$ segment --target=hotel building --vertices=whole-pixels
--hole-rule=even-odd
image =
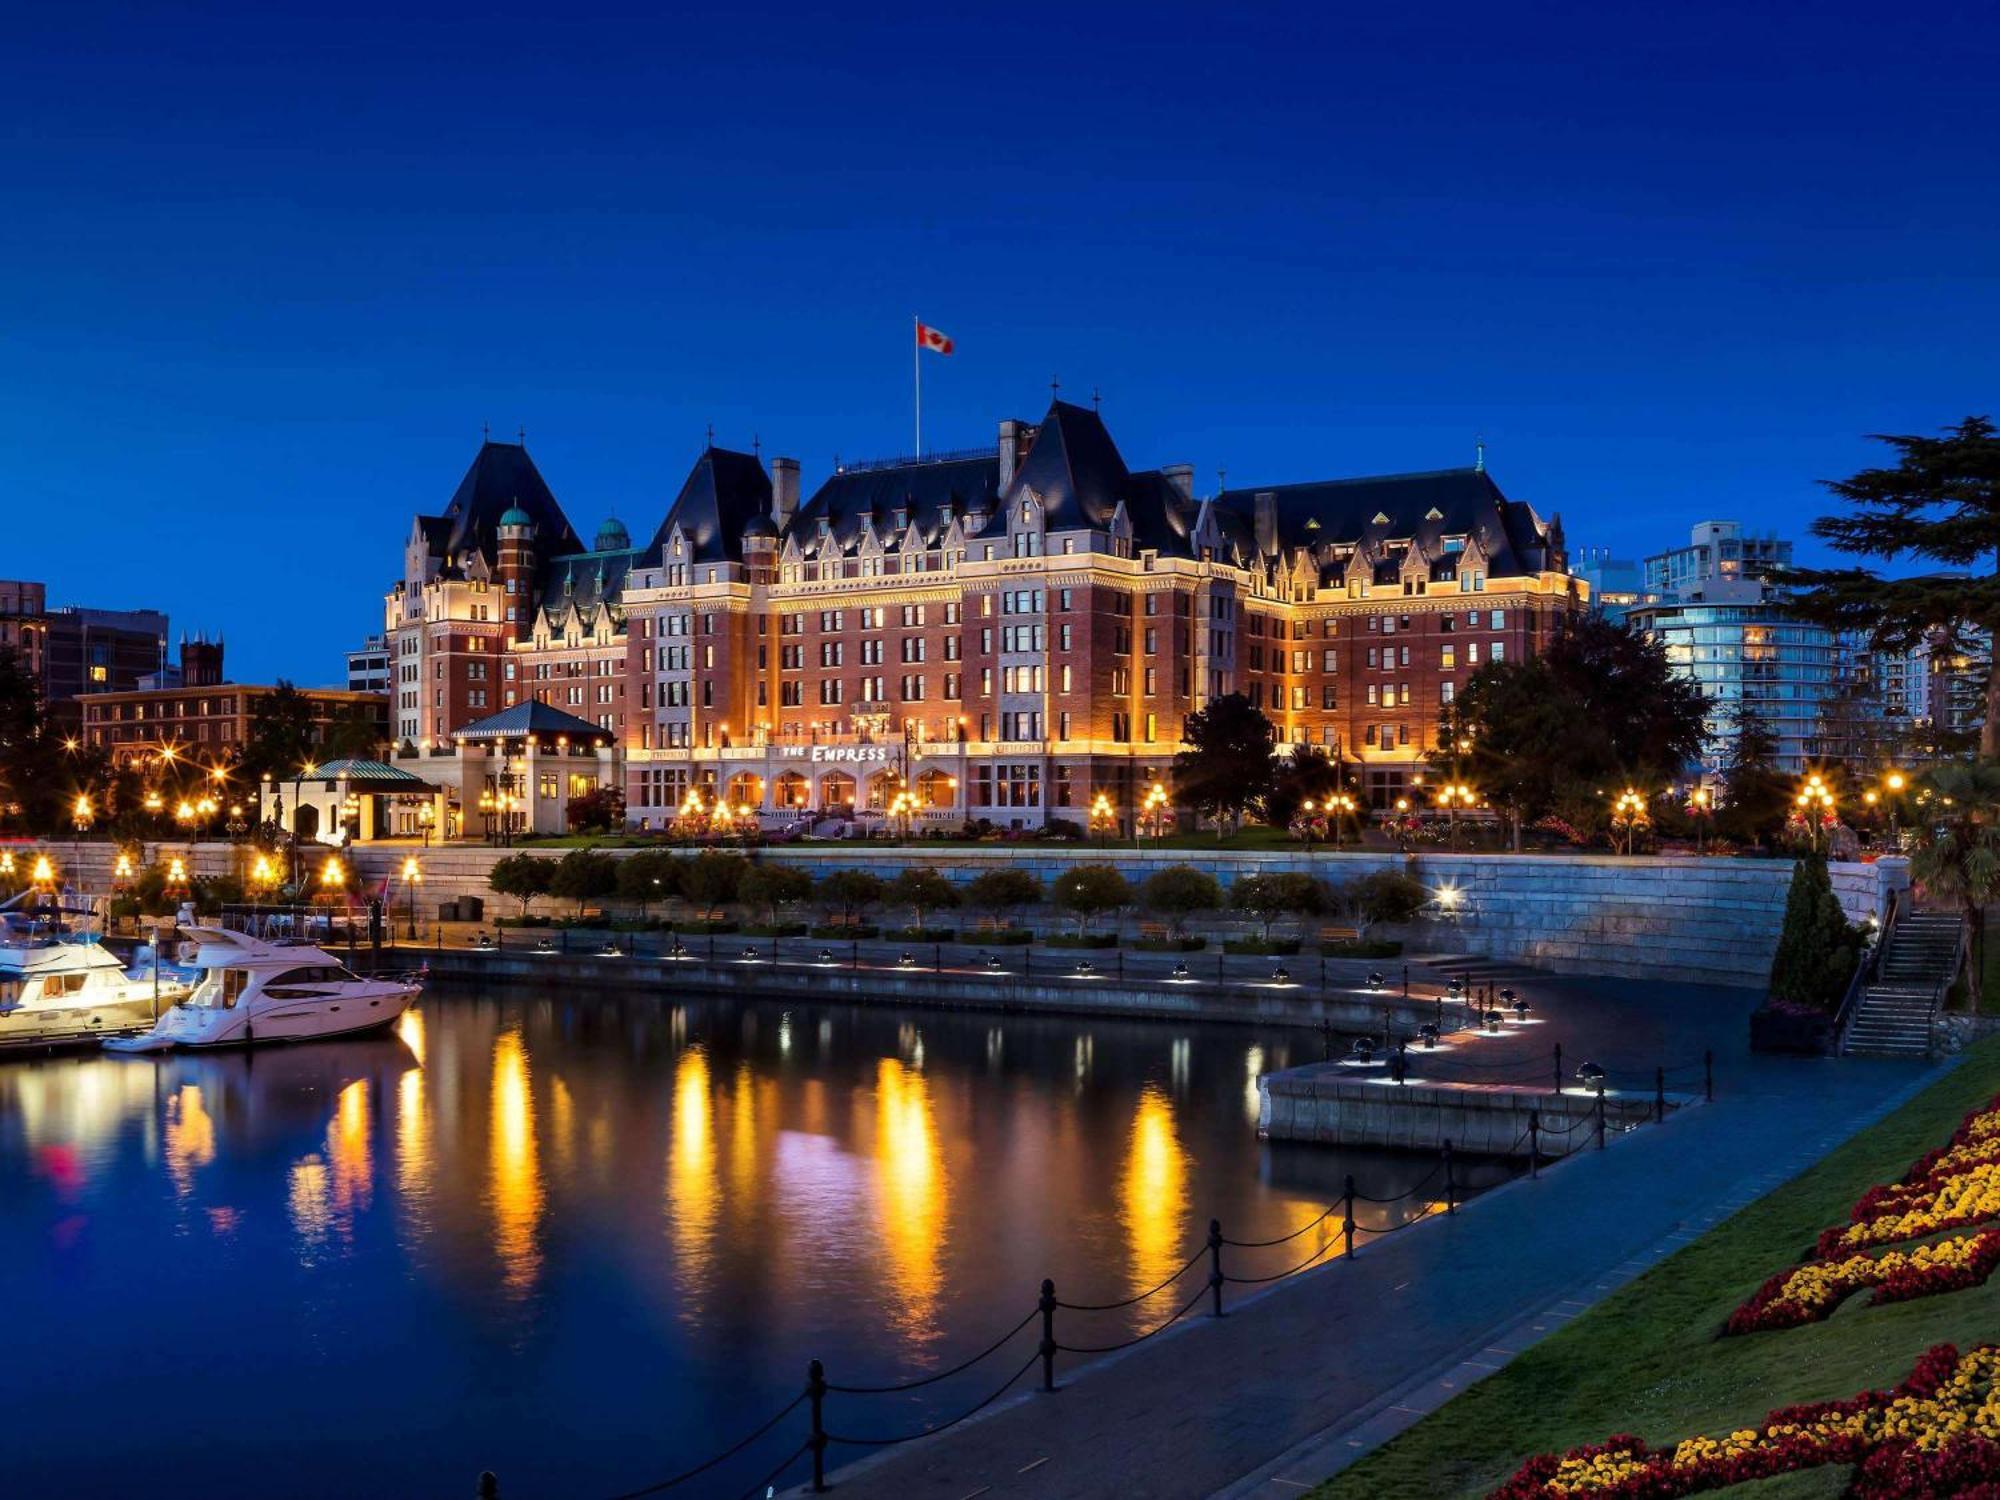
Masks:
[[[1532,654],[1588,590],[1567,571],[1560,521],[1505,497],[1484,468],[1236,488],[1197,497],[1190,466],[1129,470],[1097,411],[1058,401],[1039,422],[1004,421],[990,450],[841,467],[805,497],[798,462],[707,448],[644,546],[611,520],[586,548],[521,446],[487,442],[441,516],[416,518],[384,620],[392,646],[392,726],[404,758],[452,755],[455,732],[515,704],[541,702],[586,720],[622,751],[629,821],[663,828],[693,792],[757,810],[764,822],[881,817],[898,789],[916,795],[919,821],[1033,827],[1058,816],[1080,822],[1101,790],[1126,820],[1147,786],[1168,776],[1185,717],[1224,693],[1242,692],[1273,721],[1282,742],[1322,745],[1378,806],[1421,777],[1441,706],[1480,664]]]

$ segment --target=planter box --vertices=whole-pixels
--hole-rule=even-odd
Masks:
[[[1823,1055],[1831,1052],[1833,1044],[1833,1019],[1831,1015],[1795,1012],[1764,1007],[1751,1015],[1751,1044],[1753,1051],[1811,1055]]]

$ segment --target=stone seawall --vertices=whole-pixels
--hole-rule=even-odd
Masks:
[[[794,865],[817,877],[836,869],[868,869],[887,876],[916,863],[962,884],[1003,865],[1028,869],[1046,881],[1078,863],[1110,862],[1135,881],[1166,865],[1186,863],[1208,871],[1226,886],[1247,874],[1300,870],[1338,884],[1380,870],[1404,871],[1434,890],[1445,917],[1420,924],[1412,948],[1478,954],[1567,973],[1755,986],[1765,983],[1786,901],[1792,863],[1779,860],[1422,853],[1299,851],[1268,852],[1052,845],[868,847],[832,843],[765,849],[757,857]],[[347,855],[359,886],[387,887],[399,906],[405,897],[399,874],[404,858],[416,851],[423,865],[420,907],[470,893],[488,898],[491,912],[508,911],[508,902],[494,902],[486,883],[492,862],[509,851],[473,846],[434,847],[362,846]],[[1834,889],[1853,921],[1880,912],[1890,889],[1908,889],[1905,860],[1834,864]],[[188,856],[197,875],[229,871],[236,853],[225,845],[201,845]],[[110,847],[86,844],[81,854],[86,884],[100,889],[109,883]],[[58,844],[66,870],[77,857]],[[1037,923],[1048,928],[1057,920],[1052,913]]]

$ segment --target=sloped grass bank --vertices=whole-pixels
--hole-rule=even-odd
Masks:
[[[1879,1308],[1854,1298],[1822,1324],[1724,1339],[1718,1336],[1726,1319],[1766,1278],[1807,1256],[1820,1230],[1843,1221],[1868,1187],[1896,1179],[1921,1154],[1945,1143],[1967,1112],[2000,1093],[2000,1038],[1969,1050],[1959,1067],[1883,1121],[1593,1308],[1318,1490],[1316,1500],[1427,1500],[1447,1496],[1481,1497],[1511,1476],[1526,1457],[1633,1432],[1654,1443],[1756,1425],[1773,1406],[1839,1398],[1900,1381],[1926,1348],[1944,1341],[1964,1346],[2000,1339],[2000,1276],[1979,1287]],[[1792,1500],[1841,1494],[1845,1469],[1791,1475],[1725,1492],[1749,1500]]]

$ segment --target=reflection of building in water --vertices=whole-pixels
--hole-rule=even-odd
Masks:
[[[1183,1244],[1188,1206],[1189,1156],[1177,1137],[1174,1107],[1155,1084],[1148,1083],[1140,1092],[1129,1141],[1129,1156],[1121,1184],[1121,1216],[1131,1247],[1130,1274],[1135,1291],[1147,1290],[1167,1278],[1186,1258]]]
[[[520,1034],[510,1030],[495,1041],[491,1090],[489,1206],[493,1217],[495,1247],[507,1289],[521,1295],[531,1289],[541,1267],[537,1236],[544,1200],[536,1140],[530,1069]]]
[[[1257,1080],[1265,1071],[1265,1055],[1261,1046],[1252,1045],[1246,1053],[1246,1080],[1244,1100],[1247,1117],[1253,1125],[1259,1122],[1261,1114],[1261,1098]]]
[[[878,1061],[875,1130],[881,1232],[888,1257],[889,1287],[899,1305],[898,1326],[907,1337],[928,1337],[936,1331],[932,1321],[942,1284],[941,1254],[946,1233],[947,1188],[928,1079],[893,1057]]]
[[[215,1156],[215,1133],[213,1119],[207,1114],[199,1085],[185,1084],[167,1099],[164,1129],[164,1162],[178,1196],[185,1198],[192,1191],[195,1171],[212,1163]]]
[[[667,1224],[675,1255],[677,1288],[683,1317],[692,1317],[714,1273],[714,1238],[719,1209],[711,1077],[708,1056],[702,1047],[694,1047],[683,1053],[676,1067],[668,1183]]]
[[[419,1064],[404,1071],[397,1083],[395,1131],[398,1201],[410,1228],[420,1237],[428,1228],[428,1207],[434,1169],[432,1131],[426,1088],[426,1038],[424,1020],[419,1010],[407,1010],[397,1023],[397,1032]]]

